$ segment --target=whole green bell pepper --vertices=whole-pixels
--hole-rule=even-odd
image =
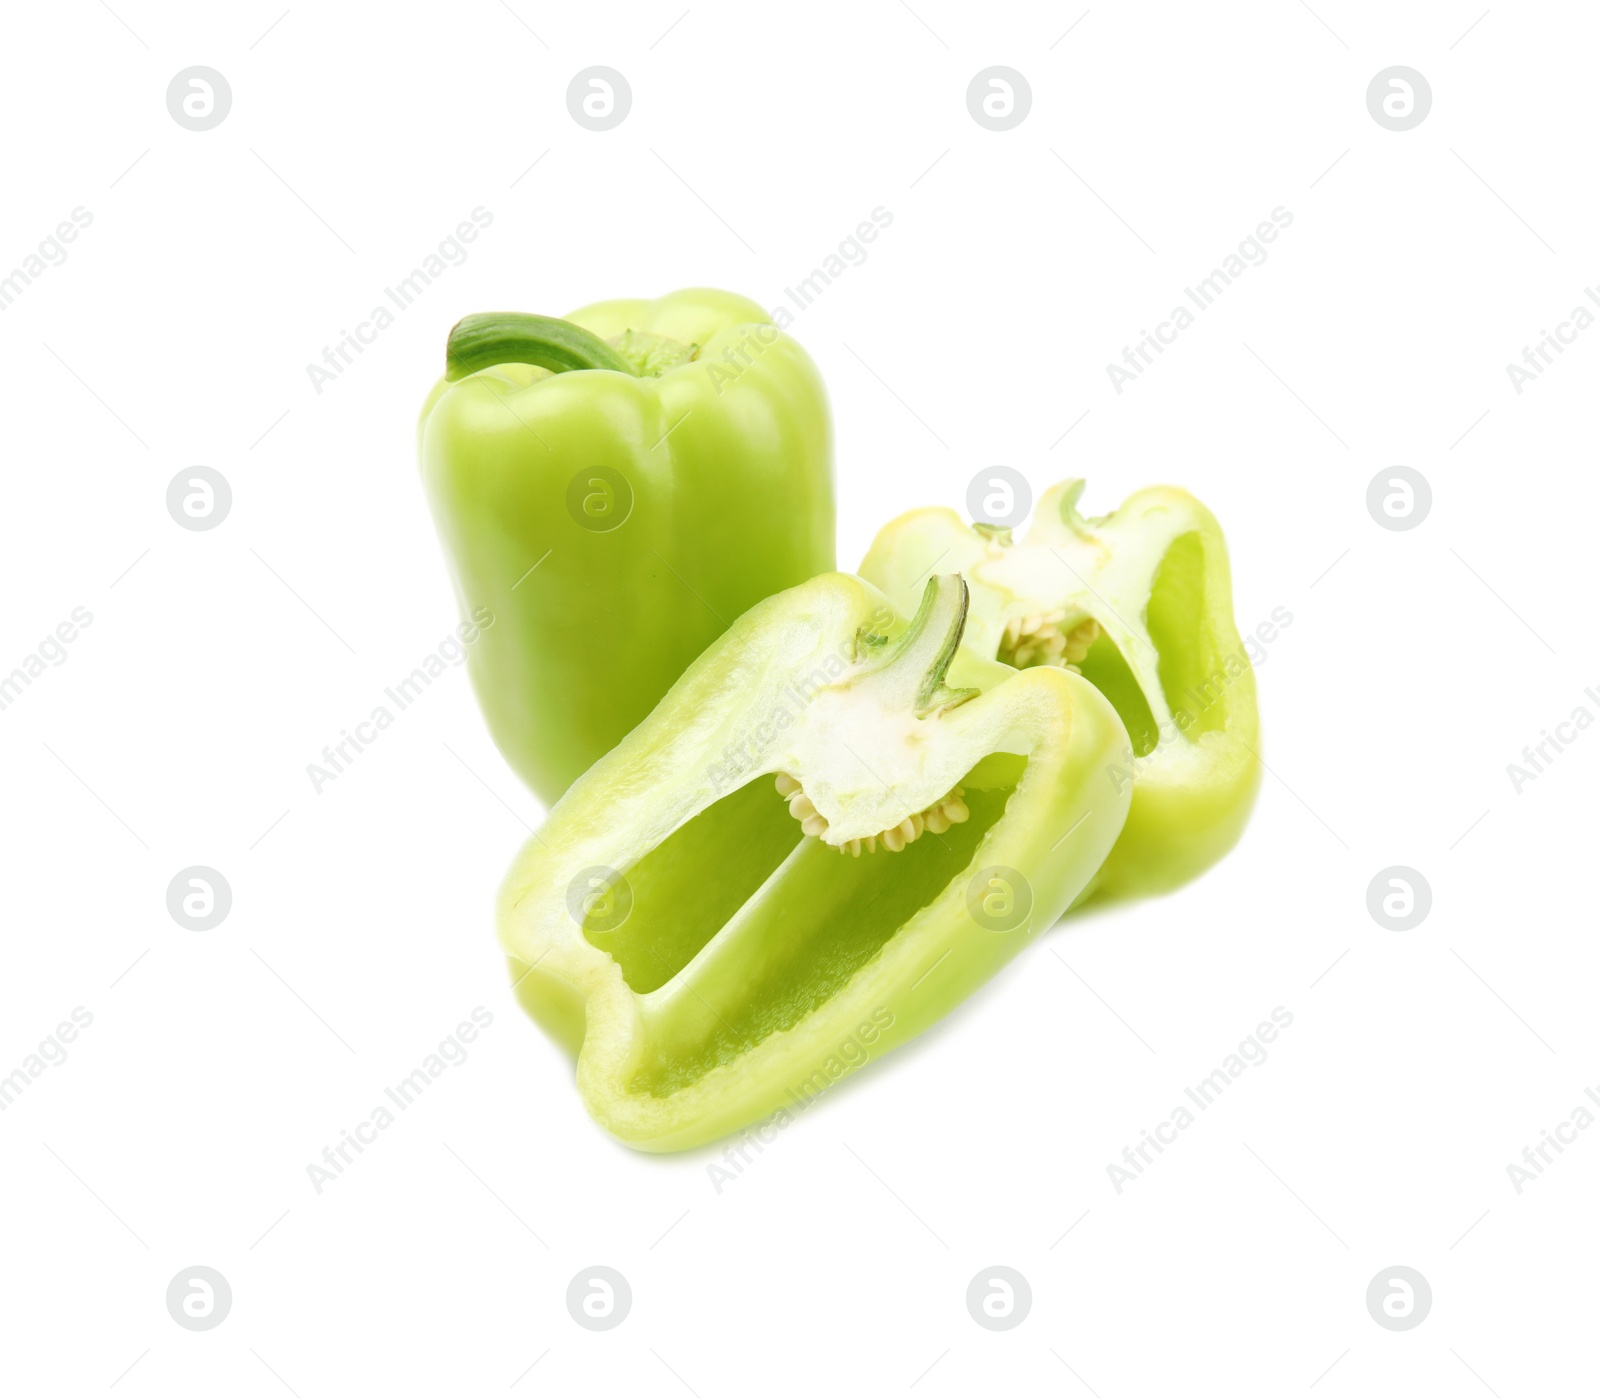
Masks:
[[[966,643],[985,657],[1023,668],[1044,666],[1077,669],[1111,700],[1129,731],[1128,747],[1106,766],[1099,781],[1119,791],[1132,787],[1132,806],[1120,838],[1090,892],[1106,897],[1166,891],[1191,878],[1221,857],[1238,840],[1260,782],[1255,674],[1234,622],[1228,558],[1219,524],[1189,493],[1169,486],[1140,490],[1112,514],[1088,520],[1076,508],[1084,482],[1069,479],[1042,495],[1024,541],[1015,543],[1009,530],[968,525],[949,508],[916,509],[883,527],[860,569],[900,607],[915,597],[931,568],[959,570],[970,582],[973,602]]]
[[[1132,794],[1105,785],[1102,774],[1127,742],[1115,710],[1088,681],[1059,669],[1017,671],[958,649],[969,597],[956,575],[931,579],[909,625],[875,588],[850,575],[827,574],[757,605],[697,659],[643,724],[574,784],[518,858],[500,897],[499,932],[523,1006],[577,1057],[577,1086],[592,1116],[637,1149],[674,1150],[705,1142],[773,1113],[797,1114],[846,1074],[928,1028],[1054,922],[1095,873],[1120,831]]]
[[[599,302],[562,320],[506,313],[467,317],[449,335],[445,375],[426,399],[418,429],[422,474],[464,617],[486,607],[495,619],[469,650],[469,671],[493,737],[509,763],[547,804],[645,717],[692,660],[752,604],[834,567],[831,428],[824,389],[812,359],[753,302],[729,293],[693,288],[658,299]]]

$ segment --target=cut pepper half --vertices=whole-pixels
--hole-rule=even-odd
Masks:
[[[1116,711],[1088,681],[1056,668],[1015,671],[958,649],[969,606],[966,584],[954,574],[931,579],[909,624],[869,585],[850,575],[827,574],[755,606],[709,647],[636,730],[572,786],[519,857],[502,891],[498,924],[520,1000],[536,1020],[576,1055],[579,1091],[594,1118],[628,1145],[656,1151],[692,1147],[779,1111],[798,1112],[840,1078],[932,1025],[1059,917],[1094,875],[1121,830],[1131,796],[1100,778],[1128,741]]]
[[[949,508],[921,509],[901,516],[879,532],[860,571],[902,607],[917,592],[931,568],[959,570],[973,592],[965,644],[983,656],[1026,669],[1045,667],[1077,670],[1112,702],[1128,729],[1129,745],[1099,776],[1107,786],[1134,789],[1127,826],[1090,892],[1105,897],[1167,890],[1195,876],[1232,848],[1248,816],[1259,780],[1256,690],[1253,670],[1234,623],[1228,559],[1220,527],[1210,512],[1187,492],[1167,486],[1140,490],[1109,515],[1087,520],[1077,509],[1084,482],[1069,479],[1043,494],[1026,537],[1015,543],[1009,530],[969,526]]]

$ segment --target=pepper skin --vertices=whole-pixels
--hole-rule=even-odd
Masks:
[[[506,313],[467,317],[451,332],[445,376],[428,396],[418,428],[422,475],[464,617],[486,607],[494,620],[469,649],[469,671],[492,735],[508,762],[547,805],[644,718],[693,659],[754,603],[834,567],[832,440],[825,391],[813,362],[755,303],[727,292],[693,288],[652,301],[610,301],[586,307],[564,321]]]
[[[1128,739],[1113,707],[1087,680],[1056,668],[1016,671],[959,649],[968,589],[954,574],[931,579],[909,625],[863,580],[835,572],[758,604],[697,659],[646,721],[575,783],[519,857],[500,895],[499,929],[519,998],[533,1017],[576,1056],[578,1089],[593,1118],[629,1146],[657,1152],[693,1147],[780,1111],[794,1116],[845,1075],[933,1025],[1056,920],[1092,877],[1117,838],[1131,798],[1102,780]]]
[[[1109,697],[1130,732],[1129,746],[1099,779],[1112,788],[1133,787],[1132,805],[1124,831],[1090,892],[1104,898],[1164,892],[1193,878],[1231,849],[1245,825],[1259,783],[1258,720],[1254,671],[1234,623],[1228,558],[1220,527],[1208,509],[1180,488],[1154,487],[1134,493],[1112,514],[1087,520],[1076,509],[1083,482],[1069,479],[1044,493],[1024,541],[1014,544],[1009,530],[970,526],[944,507],[915,510],[883,527],[860,569],[900,607],[914,597],[929,567],[960,570],[972,586],[972,606],[966,644],[983,656],[1023,667],[1076,668]]]

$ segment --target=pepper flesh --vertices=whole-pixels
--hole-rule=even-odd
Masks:
[[[508,762],[547,804],[642,720],[692,660],[749,606],[835,566],[832,440],[825,391],[813,362],[755,303],[729,293],[695,288],[651,301],[611,301],[582,308],[563,321],[513,315],[469,316],[451,334],[446,373],[424,403],[418,435],[423,478],[464,617],[486,607],[493,620],[469,648],[468,667],[492,735]]]
[[[932,579],[910,624],[873,587],[850,575],[827,574],[753,607],[688,670],[647,720],[573,785],[520,856],[502,890],[498,925],[520,1001],[537,1021],[576,1055],[579,1092],[594,1119],[627,1144],[647,1151],[693,1147],[777,1111],[799,1112],[842,1076],[928,1028],[1053,922],[1091,879],[1119,833],[1131,796],[1095,780],[1127,740],[1114,708],[1083,678],[1050,668],[1018,672],[959,649],[967,589],[955,575]],[[837,851],[899,828],[912,814],[947,808],[954,792],[967,820],[925,823],[920,840],[840,860]],[[773,788],[778,773],[790,779],[825,825],[808,835]]]
[[[1234,622],[1228,559],[1220,527],[1207,509],[1186,492],[1169,486],[1140,490],[1107,516],[1087,520],[1076,507],[1084,482],[1069,479],[1042,495],[1025,539],[1015,543],[1009,530],[970,526],[948,508],[921,509],[901,516],[879,531],[860,572],[903,607],[931,566],[959,570],[969,581],[973,599],[965,644],[984,656],[1026,666],[1071,664],[1108,695],[1130,732],[1128,747],[1099,779],[1116,788],[1133,786],[1132,804],[1124,830],[1089,893],[1104,898],[1166,891],[1196,876],[1230,849],[1243,829],[1259,782],[1258,723],[1254,673]]]

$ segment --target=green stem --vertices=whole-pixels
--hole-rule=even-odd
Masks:
[[[610,346],[590,332],[565,320],[520,313],[480,313],[464,317],[450,330],[446,351],[446,380],[455,381],[487,367],[509,363],[534,364],[556,373],[577,370],[608,370],[634,375],[634,371]]]
[[[945,675],[961,641],[967,615],[969,596],[967,583],[958,573],[930,577],[911,627],[892,644],[873,670],[872,681],[884,687],[895,701],[910,708],[922,719],[937,711],[953,708],[980,693],[977,689],[953,689],[945,684]]]

